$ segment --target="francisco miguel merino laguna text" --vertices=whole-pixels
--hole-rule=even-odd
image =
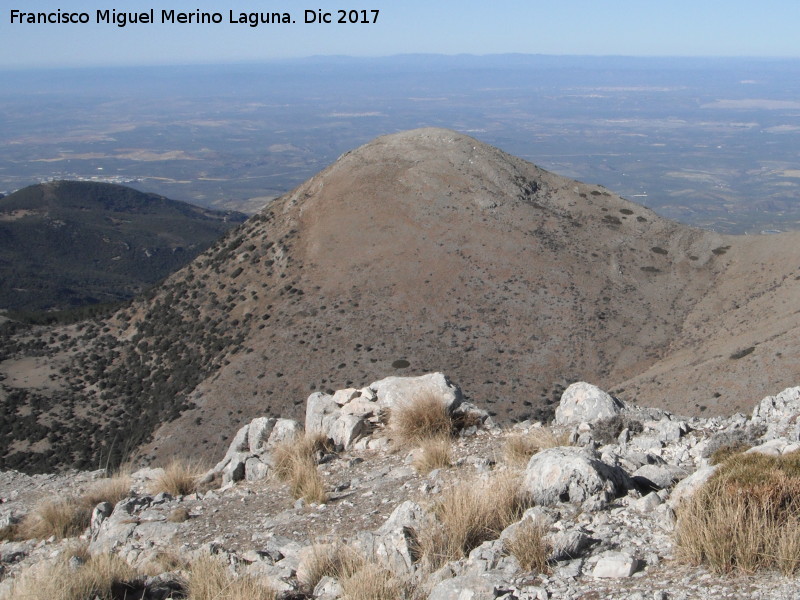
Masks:
[[[51,12],[28,12],[12,9],[10,13],[10,24],[85,24],[91,22],[90,14],[86,12],[70,12],[59,9]],[[354,9],[350,10],[341,9],[331,12],[305,9],[302,23],[372,24],[378,21],[379,10]],[[119,27],[124,27],[129,24],[151,24],[156,22],[154,9],[140,12],[130,12],[109,9],[96,11],[94,22],[100,24],[113,24]],[[297,21],[287,12],[237,12],[229,9],[228,24],[246,24],[253,28],[261,24],[296,23]],[[160,24],[219,24],[223,22],[223,14],[218,12],[206,12],[198,10],[191,12],[183,12],[172,10],[160,10]]]

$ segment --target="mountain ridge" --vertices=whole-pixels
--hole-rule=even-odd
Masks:
[[[764,389],[790,385],[800,374],[788,351],[765,368],[760,349],[731,360],[770,322],[772,345],[789,343],[798,316],[780,303],[794,297],[793,234],[744,239],[686,227],[663,218],[600,187],[560,177],[457,132],[430,128],[383,136],[340,157],[334,164],[265,208],[142,299],[99,324],[64,331],[68,339],[45,350],[65,406],[95,406],[71,432],[81,440],[71,456],[78,464],[112,454],[119,459],[123,442],[149,460],[175,455],[215,456],[237,426],[259,415],[297,417],[309,393],[344,388],[394,372],[399,375],[446,371],[500,422],[548,418],[565,385],[578,380],[592,381],[632,401],[684,413],[721,414],[741,410]],[[43,467],[59,459],[52,446],[34,444],[53,435],[39,431],[10,438],[17,455],[6,449],[5,465],[17,465],[29,448],[39,448]],[[726,368],[709,369],[704,386],[682,375],[711,361],[748,372],[727,394]],[[14,410],[32,410],[40,425],[53,411],[45,400],[32,400],[5,381],[7,398],[16,393]],[[9,373],[26,350],[19,342],[0,367]],[[731,302],[758,309],[747,323],[738,322]],[[729,336],[715,347],[708,341],[717,329]],[[771,248],[782,248],[781,261],[771,261]],[[770,313],[770,301],[782,293]]]
[[[0,307],[13,310],[36,311],[71,308],[99,303],[117,302],[131,298],[192,259],[235,223],[244,221],[245,216],[239,213],[210,210],[114,184],[79,181],[56,181],[26,187],[0,199],[0,276],[4,281],[0,295]]]

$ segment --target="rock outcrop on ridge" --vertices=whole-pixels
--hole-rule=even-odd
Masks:
[[[114,552],[136,567],[158,564],[158,557],[170,553],[188,559],[210,552],[224,560],[237,575],[249,574],[269,582],[281,598],[343,598],[341,583],[329,575],[305,587],[314,555],[324,547],[351,550],[369,556],[387,572],[417,588],[418,597],[440,600],[503,598],[507,600],[613,598],[617,599],[751,597],[775,599],[792,597],[797,589],[796,581],[768,571],[755,578],[724,577],[677,561],[674,539],[675,511],[716,468],[708,460],[713,451],[734,441],[752,443],[751,453],[784,454],[800,450],[797,420],[800,413],[800,387],[764,398],[749,416],[683,418],[663,410],[641,408],[619,400],[589,383],[574,383],[564,392],[557,414],[569,424],[553,424],[568,445],[540,450],[521,469],[518,486],[536,502],[505,530],[473,548],[463,559],[451,561],[431,572],[420,558],[418,542],[425,530],[437,526],[436,501],[443,493],[465,480],[480,482],[514,469],[502,459],[502,445],[512,436],[531,436],[544,426],[528,421],[503,431],[479,408],[458,402],[463,395],[458,386],[439,373],[408,379],[392,377],[325,396],[313,394],[307,403],[306,420],[331,443],[347,422],[349,433],[317,459],[329,496],[323,505],[293,499],[270,472],[270,454],[279,442],[303,430],[297,421],[258,417],[239,430],[225,456],[207,477],[219,487],[178,497],[146,494],[146,483],[160,470],[148,468],[134,472],[132,492],[115,506],[97,505],[89,528],[81,535],[91,553]],[[417,451],[399,452],[390,418],[373,419],[382,409],[395,410],[422,391],[438,390],[449,411],[469,412],[468,425],[452,441],[452,464],[421,475],[413,466]],[[11,524],[33,508],[33,500],[57,490],[81,487],[100,473],[75,473],[68,476],[32,476],[0,472],[0,519]],[[70,548],[71,541],[47,540],[0,543],[0,594],[10,599],[16,577],[33,563],[45,564]],[[508,547],[518,530],[533,525],[543,528],[549,551],[546,573],[525,571]],[[180,597],[181,567],[138,582],[144,598]],[[254,457],[263,467],[247,467]],[[171,518],[178,511],[186,518]]]

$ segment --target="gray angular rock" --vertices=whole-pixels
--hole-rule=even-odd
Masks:
[[[545,537],[551,548],[551,552],[549,556],[549,561],[559,561],[579,558],[582,554],[592,543],[592,538],[583,531],[579,529],[570,529],[565,531],[552,532],[545,536]]]
[[[780,437],[785,437],[790,441],[800,441],[800,386],[785,389],[775,396],[767,396],[756,405],[752,413],[751,424],[766,426],[765,440],[774,439]]]
[[[367,556],[373,557],[397,574],[410,575],[417,570],[417,534],[422,528],[431,526],[430,516],[417,503],[410,501],[405,501],[396,508],[380,528],[373,532],[361,532],[357,541],[360,550]]]
[[[305,429],[306,433],[322,433],[327,434],[330,427],[336,420],[341,406],[333,400],[333,396],[319,392],[315,392],[308,397],[306,404]]]
[[[138,522],[134,516],[150,504],[151,496],[126,498],[117,504],[111,514],[101,522],[89,545],[89,549],[92,554],[113,552],[124,545],[132,536],[137,526]]]
[[[332,440],[336,447],[340,447],[346,450],[350,449],[354,443],[369,431],[364,417],[351,414],[343,414],[331,425],[327,433],[328,437]]]
[[[602,462],[594,451],[585,448],[569,447],[558,447],[544,450],[533,456],[526,467],[523,480],[523,488],[537,504],[551,506],[560,502],[581,503],[593,497],[604,504],[622,493],[629,487],[629,479],[622,469]]]
[[[513,588],[507,580],[508,576],[503,573],[491,571],[485,573],[462,575],[443,581],[434,586],[427,600],[494,600],[504,594],[511,592]]]
[[[249,453],[249,430],[250,424],[248,423],[240,428],[235,435],[224,457],[210,470],[205,474],[201,480],[203,482],[207,482],[212,480],[214,476],[224,471],[233,457],[245,453]]]
[[[688,433],[690,429],[686,422],[675,420],[663,419],[654,423],[654,428],[659,438],[664,442],[673,442],[678,440]]]
[[[639,568],[639,560],[627,552],[607,551],[600,555],[599,559],[594,568],[592,575],[597,578],[615,578],[630,577]]]
[[[343,593],[342,587],[336,579],[328,576],[322,577],[314,588],[313,595],[316,600],[336,600],[342,597]]]
[[[276,422],[276,418],[259,417],[252,420],[249,425],[247,432],[248,444],[248,449],[251,454],[256,454],[266,449],[267,440],[268,441]]]
[[[577,382],[570,385],[562,395],[559,405],[556,409],[554,422],[558,425],[576,425],[582,423],[591,423],[598,420],[611,417],[621,412],[624,407],[623,403],[605,392],[596,386],[585,382]]]
[[[789,442],[788,440],[781,438],[770,440],[747,450],[746,453],[757,453],[774,456],[778,456],[790,453],[800,449],[800,442]]]
[[[266,445],[266,450],[271,450],[280,444],[303,434],[303,428],[296,420],[284,418],[279,418],[275,422]]]
[[[703,484],[705,484],[716,471],[718,467],[716,464],[712,466],[702,467],[689,476],[683,479],[676,485],[671,494],[668,503],[672,510],[676,510],[679,505],[690,498]]]
[[[463,570],[462,575],[469,574],[476,574],[491,571],[501,571],[509,574],[513,574],[520,569],[519,563],[513,556],[509,556],[503,540],[488,540],[472,550],[469,554]]]
[[[245,464],[250,455],[244,452],[232,454],[222,471],[222,479],[223,485],[228,483],[241,481],[245,476]]]
[[[90,523],[90,530],[92,539],[96,538],[97,535],[103,522],[112,514],[114,507],[110,502],[102,502],[95,506],[92,512]]]
[[[640,467],[633,472],[630,477],[633,482],[642,490],[664,489],[670,487],[688,474],[685,471],[672,465],[663,465],[647,464]]]
[[[270,466],[257,457],[249,457],[246,461],[244,467],[244,479],[247,481],[257,481],[266,478],[269,473]]]

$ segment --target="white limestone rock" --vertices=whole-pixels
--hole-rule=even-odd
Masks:
[[[555,412],[555,425],[577,425],[583,423],[591,423],[601,419],[612,417],[622,411],[624,407],[623,403],[605,392],[596,386],[585,382],[578,382],[570,385],[563,393],[558,407]]]
[[[622,469],[602,462],[595,452],[585,448],[569,447],[558,447],[544,450],[533,456],[526,467],[523,482],[523,488],[537,504],[551,506],[560,502],[581,503],[590,499],[596,499],[602,504],[623,493],[629,486],[628,477]]]
[[[441,582],[434,586],[427,600],[494,600],[511,591],[512,587],[507,581],[508,575],[492,571],[476,574],[461,575]]]
[[[265,417],[259,417],[252,420],[249,425],[247,430],[248,444],[249,453],[256,454],[266,449],[266,444],[278,419]]]
[[[299,436],[303,435],[303,427],[295,420],[284,418],[280,418],[276,420],[266,444],[265,450],[269,451],[273,449],[278,445]]]
[[[341,406],[334,401],[332,396],[321,392],[315,392],[308,397],[306,404],[305,429],[306,433],[315,433],[320,432],[326,435],[331,425],[337,420],[340,407]]]
[[[763,439],[767,440],[784,437],[791,441],[800,441],[800,386],[785,389],[775,396],[767,396],[754,408],[751,421],[752,425],[764,425],[767,429]]]
[[[444,374],[437,372],[415,377],[390,377],[371,383],[368,387],[375,391],[378,404],[383,408],[393,409],[408,404],[420,395],[429,394],[440,399],[451,414],[463,401],[463,396],[460,388],[449,380]]]
[[[698,489],[707,482],[716,471],[719,465],[714,465],[700,468],[689,476],[683,479],[676,485],[671,494],[668,503],[671,509],[675,510],[685,501],[692,497]]]
[[[595,578],[620,578],[629,577],[635,573],[639,566],[639,560],[627,552],[607,551],[602,553],[592,573]]]

